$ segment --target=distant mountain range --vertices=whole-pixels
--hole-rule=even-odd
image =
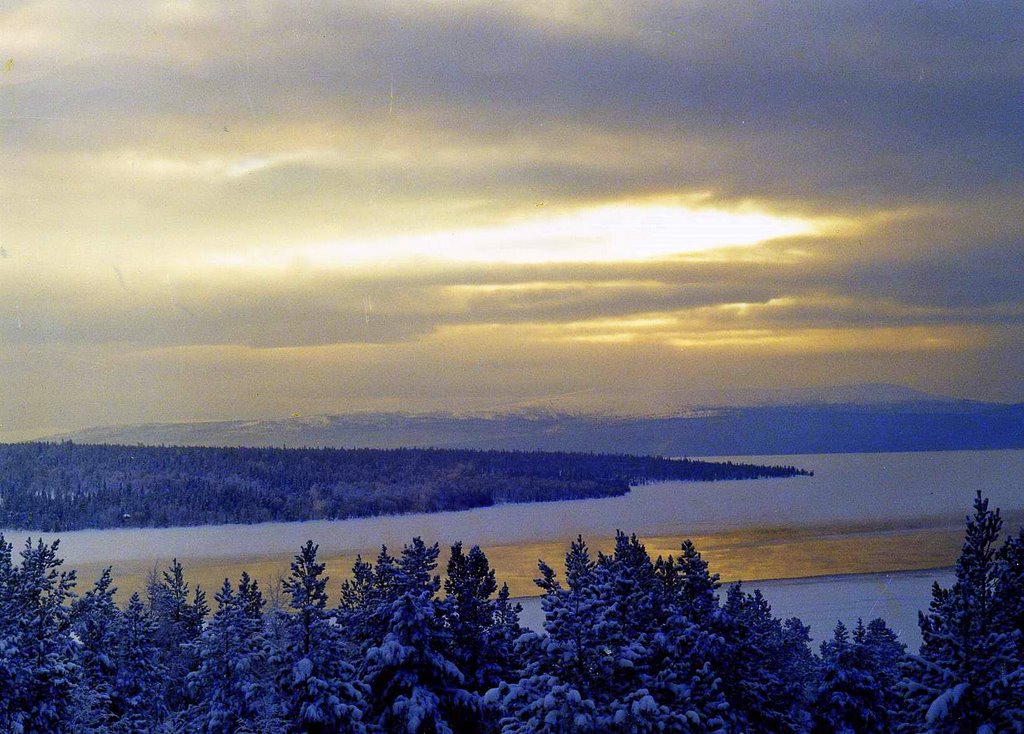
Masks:
[[[363,413],[264,420],[153,424],[87,429],[50,438],[85,443],[222,446],[347,447],[420,447],[615,452],[677,456],[708,456],[1024,448],[1024,404],[987,403],[938,397],[894,385],[862,385],[792,391],[750,391],[737,397],[747,404],[722,404],[710,399],[654,415],[599,415],[537,409],[508,413],[482,414],[444,414]]]

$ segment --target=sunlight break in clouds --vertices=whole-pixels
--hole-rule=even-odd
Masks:
[[[222,4],[156,0],[113,4],[50,0],[20,0],[0,8],[0,437],[42,435],[96,424],[247,418],[369,410],[491,409],[586,393],[588,410],[665,410],[659,391],[770,389],[889,381],[938,394],[983,400],[1024,401],[1024,136],[1024,46],[1015,4],[885,3],[844,4],[612,2],[376,2]]]
[[[461,262],[525,264],[540,263],[637,261],[703,252],[730,246],[751,246],[782,237],[820,234],[823,222],[745,210],[735,211],[664,202],[642,203],[630,202],[597,206],[486,227],[458,229],[369,240],[343,240],[295,247],[279,252],[269,251],[211,255],[213,265],[278,269],[295,263],[330,268],[416,258],[432,258]]]

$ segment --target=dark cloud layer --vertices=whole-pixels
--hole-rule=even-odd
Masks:
[[[1024,400],[1024,144],[1024,15],[1016,3],[485,3],[137,3],[115,7],[67,2],[10,3],[0,13],[5,69],[0,77],[0,356],[0,433],[135,419],[237,417],[246,410],[211,398],[230,376],[246,384],[252,414],[276,415],[295,403],[335,411],[355,403],[327,386],[347,380],[364,391],[364,405],[417,408],[463,393],[512,402],[582,390],[632,393],[631,379],[662,385],[707,378],[707,387],[769,386],[791,381],[892,381],[972,397]],[[679,252],[640,261],[623,239],[621,260],[520,263],[437,257],[428,248],[412,259],[386,254],[396,237],[514,226],[591,208],[691,200],[728,211],[749,209],[825,222],[817,233],[724,250]],[[374,263],[311,260],[314,245],[354,241],[382,250]]]

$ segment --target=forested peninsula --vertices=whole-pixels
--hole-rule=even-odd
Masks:
[[[90,528],[191,526],[209,524],[338,519],[419,512],[461,510],[500,504],[604,497],[626,494],[632,485],[661,480],[710,481],[794,476],[808,473],[791,466],[765,466],[644,456],[574,453],[424,449],[320,449],[94,445],[66,442],[0,444],[0,527],[55,532]]]

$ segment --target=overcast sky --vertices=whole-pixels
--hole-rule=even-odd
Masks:
[[[99,424],[286,416],[358,410],[500,410],[534,406],[603,410],[665,410],[669,394],[888,381],[957,397],[1024,402],[1024,12],[1019,3],[489,2],[76,2],[5,2],[0,19],[0,438],[16,438]]]

